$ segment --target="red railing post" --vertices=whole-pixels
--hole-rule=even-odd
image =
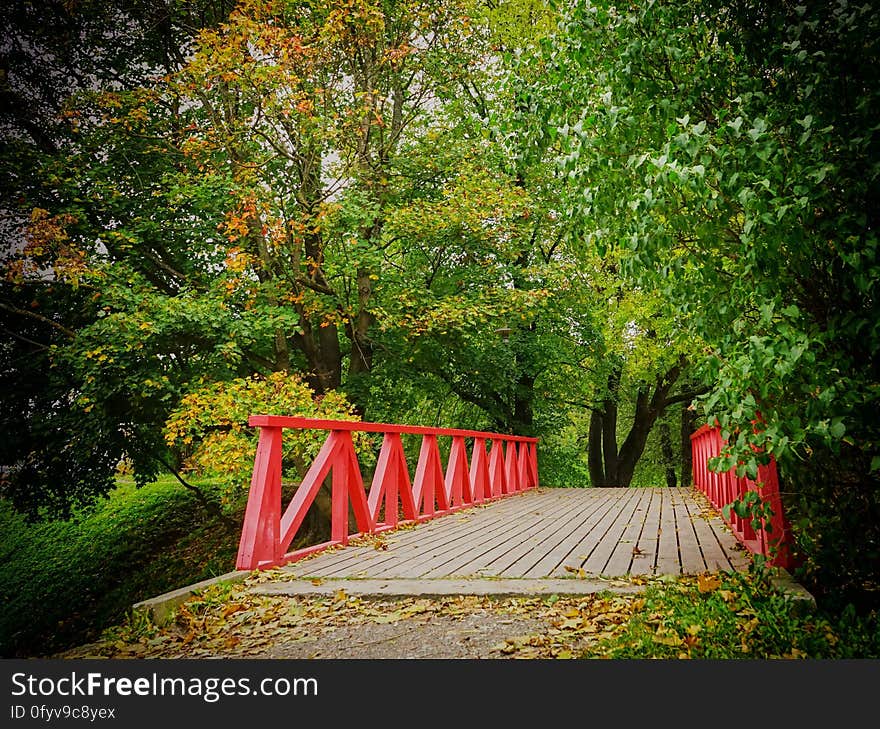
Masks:
[[[274,562],[281,557],[279,526],[281,507],[281,471],[282,429],[278,427],[261,427],[248,500],[236,563],[237,569],[255,569],[262,563]]]
[[[423,521],[480,502],[537,486],[537,439],[464,430],[261,415],[251,417],[248,424],[261,429],[237,561],[239,569],[263,568],[292,561],[331,546],[345,544],[356,535],[349,534],[351,511],[360,534],[373,533],[398,526],[400,509],[406,521]],[[321,448],[283,513],[281,508],[282,430],[286,428],[327,430],[328,434]],[[288,552],[310,506],[329,475],[331,496],[331,541]],[[370,488],[366,493],[351,432],[383,433],[383,441]],[[423,435],[419,458],[411,484],[401,438],[403,433]],[[445,474],[438,446],[437,436],[451,436],[452,442]],[[465,437],[475,441],[469,465]],[[487,457],[486,440],[493,444]]]
[[[449,508],[446,496],[444,478],[436,435],[424,434],[413,484],[414,494],[414,501],[419,520],[431,518],[435,515],[435,499],[437,512],[445,513]]]

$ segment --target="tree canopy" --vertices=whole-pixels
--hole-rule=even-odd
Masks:
[[[761,460],[778,459],[801,551],[821,577],[841,553],[854,581],[880,565],[880,476],[878,254],[878,20],[872,4],[743,0],[645,3],[379,0],[245,0],[239,3],[22,3],[3,40],[3,254],[0,293],[3,494],[32,515],[62,515],[108,491],[121,461],[144,483],[161,470],[220,469],[241,461],[244,404],[363,418],[485,428],[542,437],[542,481],[552,485],[690,483],[688,435],[699,422],[719,423],[732,448],[715,466],[755,476]]]

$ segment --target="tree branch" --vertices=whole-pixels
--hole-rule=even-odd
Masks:
[[[40,314],[13,306],[0,302],[0,308],[12,313],[29,318],[33,319],[48,325],[61,332],[71,339],[75,338],[76,332]]]

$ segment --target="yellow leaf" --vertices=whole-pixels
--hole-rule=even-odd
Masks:
[[[700,574],[697,579],[698,588],[701,593],[708,593],[720,588],[721,582],[717,575],[709,574]]]
[[[232,603],[227,605],[222,612],[222,617],[225,618],[235,613],[246,609],[245,605],[238,603]]]
[[[678,646],[682,644],[681,638],[675,633],[659,632],[653,636],[653,641],[656,643],[669,646]]]

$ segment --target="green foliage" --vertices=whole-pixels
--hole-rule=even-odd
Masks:
[[[677,583],[648,585],[641,608],[631,616],[623,632],[601,647],[601,655],[614,659],[681,658],[722,660],[735,659],[761,660],[779,658],[845,659],[850,658],[875,658],[880,656],[880,630],[877,613],[859,614],[852,605],[839,612],[820,612],[803,615],[785,594],[773,588],[763,574],[742,575],[734,573],[721,575],[702,575],[695,579],[683,579]]]
[[[871,466],[880,451],[877,408],[880,403],[878,280],[877,198],[878,166],[878,16],[871,4],[779,3],[746,0],[734,3],[647,3],[623,7],[610,2],[577,2],[567,9],[542,60],[548,71],[544,88],[554,90],[558,102],[546,122],[560,139],[559,169],[581,195],[566,197],[578,240],[604,254],[614,250],[630,283],[657,292],[676,309],[677,325],[690,335],[691,357],[703,382],[712,389],[700,405],[704,415],[736,435],[726,466],[742,460],[746,473],[756,474],[759,459],[773,455],[781,465],[785,490],[822,499],[796,497],[814,530],[844,526],[828,497],[842,488],[855,488],[861,496],[858,514],[846,517],[854,529],[834,541],[859,543],[866,554],[877,553],[879,481]],[[814,561],[828,556],[806,550],[818,542],[803,539],[804,556],[829,577],[831,572]],[[878,564],[873,558],[851,568],[873,580]],[[818,468],[827,458],[839,462],[835,469]],[[833,482],[816,482],[819,471],[832,475]]]
[[[296,374],[274,373],[266,377],[254,377],[208,384],[184,396],[167,421],[165,429],[166,444],[186,455],[185,468],[217,479],[225,487],[225,497],[237,498],[249,485],[257,444],[258,429],[247,426],[250,415],[278,415],[343,420],[357,420],[352,407],[342,394],[332,391],[318,398]],[[326,438],[326,431],[286,430],[283,439],[282,468],[286,467],[301,478]]]
[[[0,599],[5,607],[0,612],[0,653],[6,657],[43,655],[94,638],[103,627],[120,621],[135,602],[233,569],[238,528],[213,517],[207,517],[201,504],[171,476],[164,476],[152,484],[137,489],[131,481],[120,482],[107,499],[90,511],[78,511],[70,521],[45,521],[39,524],[28,524],[4,501],[0,501],[0,557]],[[212,497],[219,500],[221,491],[215,482],[201,481],[196,483]],[[243,511],[240,501],[233,506],[236,517]]]

